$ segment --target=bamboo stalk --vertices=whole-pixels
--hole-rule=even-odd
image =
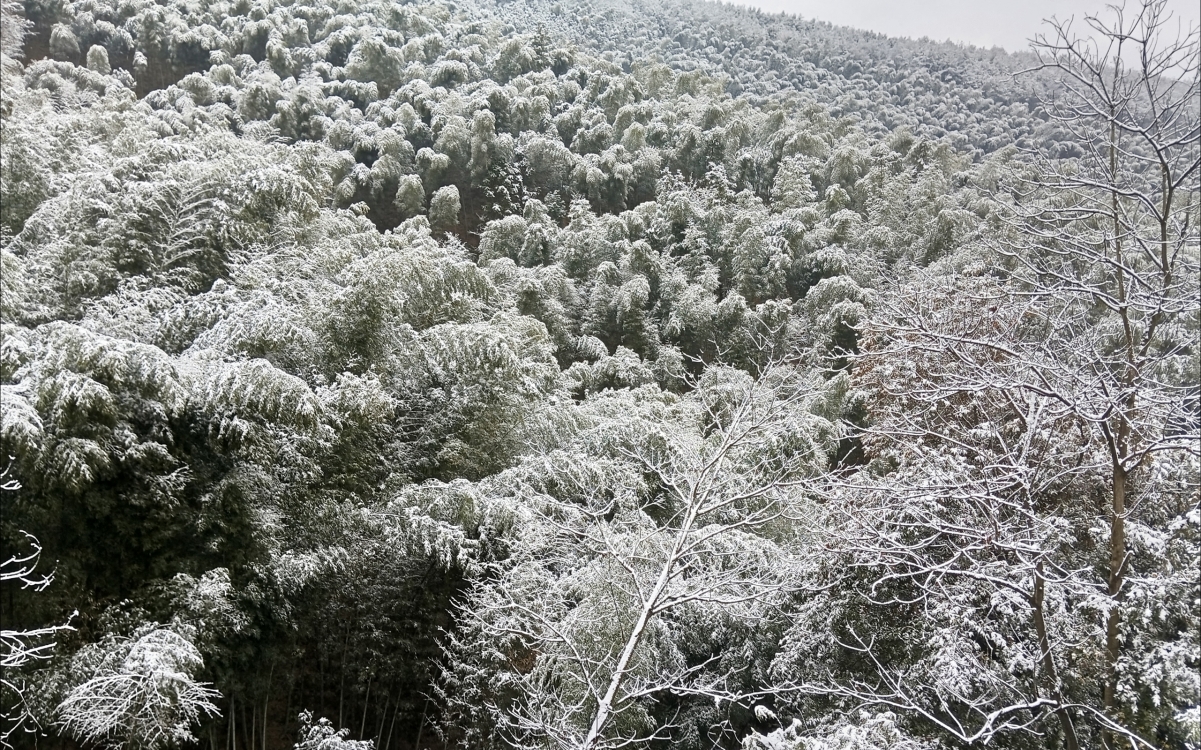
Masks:
[[[398,696],[398,700],[394,710],[392,720],[389,729],[387,741],[383,750],[387,750],[390,745],[391,736],[394,729],[396,720],[400,705],[400,701]]]
[[[414,746],[414,750],[420,750],[421,739],[428,711],[429,702],[429,698],[427,695],[424,705]]]
[[[374,676],[369,676],[364,700],[363,713],[361,721],[360,730],[358,734],[359,739],[363,738],[369,706],[370,693],[373,677]]]
[[[243,706],[243,738],[245,742],[245,746],[249,750],[253,750],[254,746],[253,741],[253,733],[252,735],[254,721],[253,710],[253,702],[251,702],[251,707],[252,713],[249,731],[245,724],[245,706]]]
[[[385,702],[381,716],[381,720],[375,738],[375,744],[376,748],[380,748],[383,737],[383,730],[387,715],[387,709],[390,702],[390,689],[385,696]]]
[[[339,668],[340,679],[339,684],[338,723],[339,728],[344,726],[343,720],[345,673],[345,666],[346,656],[349,640],[349,623],[346,628],[344,639],[344,645],[340,661]]]
[[[268,724],[267,719],[272,682],[274,670],[274,663],[273,661],[269,673],[267,687],[265,692],[263,716],[263,727],[261,743],[262,750],[267,750],[267,730]]]

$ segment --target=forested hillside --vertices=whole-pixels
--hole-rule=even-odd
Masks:
[[[1023,55],[888,37],[717,4],[671,0],[400,2],[393,0],[3,0],[0,70],[0,422],[2,746],[24,748],[389,750],[472,748],[827,750],[949,748],[1201,748],[1201,194],[1197,28],[1179,30],[1158,0],[1045,29],[1045,40]]]
[[[579,3],[526,0],[496,4],[496,11],[517,27],[532,31],[543,25],[619,64],[629,73],[635,61],[657,58],[680,71],[700,71],[724,83],[727,91],[760,106],[773,99],[789,101],[792,107],[816,101],[835,116],[851,116],[876,137],[902,127],[929,139],[943,138],[960,151],[977,155],[1036,140],[1057,140],[1072,148],[1070,135],[1037,113],[1038,100],[1052,93],[1044,77],[1015,78],[1014,74],[1036,63],[1031,55],[895,38],[786,15],[771,15],[711,2],[620,0],[591,0]]]

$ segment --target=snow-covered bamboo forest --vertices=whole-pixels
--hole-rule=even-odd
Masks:
[[[2,0],[0,76],[0,563],[0,747],[60,750],[500,750],[1201,749],[1201,100],[1198,29],[1169,16],[1164,0],[1137,0],[1029,29],[1036,42],[1022,54],[903,39],[695,0]]]

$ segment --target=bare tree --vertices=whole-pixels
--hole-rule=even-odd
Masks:
[[[1198,608],[1178,567],[1196,565],[1196,539],[1177,532],[1197,514],[1199,439],[1199,207],[1198,29],[1173,36],[1163,0],[1147,0],[1085,21],[1091,37],[1077,37],[1070,22],[1051,21],[1051,34],[1034,42],[1041,72],[1055,74],[1062,85],[1045,110],[1080,145],[1083,155],[1068,160],[1033,152],[999,200],[1004,219],[993,278],[941,279],[920,275],[891,295],[864,332],[864,354],[856,360],[856,376],[872,395],[875,423],[863,438],[876,466],[851,478],[838,477],[830,496],[832,542],[873,607],[920,611],[944,643],[918,644],[919,664],[897,660],[872,633],[844,629],[840,648],[856,655],[866,677],[807,678],[798,689],[901,710],[963,742],[983,742],[1004,732],[1055,733],[1068,749],[1091,744],[1147,746],[1201,690],[1186,661],[1147,669],[1151,651],[1189,647],[1186,634],[1198,626]],[[1169,625],[1141,615],[1150,600],[1176,609]]]
[[[195,680],[193,675],[203,667],[202,657],[190,640],[179,633],[152,623],[141,628],[132,638],[108,637],[102,642],[86,646],[74,656],[71,667],[75,675],[91,673],[87,678],[71,688],[57,708],[57,726],[78,740],[100,746],[153,750],[196,741],[191,728],[204,717],[218,715],[218,710],[211,700],[220,694],[206,684]]]
[[[850,697],[861,703],[906,710],[963,742],[984,742],[1007,732],[1041,732],[1044,712],[1056,715],[1065,747],[1078,748],[1074,700],[1064,692],[1060,661],[1069,645],[1087,638],[1088,626],[1077,618],[1055,616],[1047,601],[1082,603],[1098,592],[1081,561],[1063,553],[1073,531],[1085,523],[1073,498],[1085,490],[1099,465],[1094,445],[1078,440],[1079,419],[1051,397],[1019,388],[1030,376],[1021,342],[1043,324],[1030,316],[1034,302],[1014,306],[1005,287],[985,279],[949,280],[925,277],[893,294],[864,336],[864,353],[856,362],[858,384],[870,394],[870,409],[878,418],[862,439],[876,466],[854,475],[835,477],[825,501],[830,514],[822,519],[841,566],[837,575],[863,584],[859,595],[881,610],[921,606],[921,629],[937,646],[908,659],[891,657],[862,623],[850,623],[838,636],[841,645],[871,665],[866,678],[808,682],[804,692]]]
[[[822,391],[791,368],[778,365],[757,378],[719,366],[708,371],[676,427],[621,441],[615,449],[622,465],[658,485],[644,494],[595,492],[588,504],[563,502],[530,488],[519,504],[538,546],[507,561],[505,571],[483,585],[464,608],[476,643],[502,644],[495,658],[508,664],[506,704],[493,703],[507,741],[573,749],[617,748],[670,738],[676,722],[651,722],[645,704],[669,694],[722,702],[744,700],[753,692],[738,687],[721,655],[689,662],[677,649],[672,637],[692,618],[753,623],[777,610],[790,586],[795,558],[784,519],[796,478],[821,471],[834,444],[834,426],[811,411]],[[582,463],[578,470],[586,477],[593,468]]]
[[[1123,666],[1127,711],[1109,713],[1096,683],[1108,674],[1106,624],[1113,606],[1100,548],[1106,541],[1110,453],[1075,400],[1077,383],[1050,380],[1062,370],[1048,357],[1047,336],[1064,326],[1038,300],[994,279],[922,277],[892,294],[865,334],[855,373],[875,420],[862,436],[871,465],[859,473],[834,475],[820,498],[817,533],[825,534],[832,559],[820,585],[836,592],[826,612],[834,642],[824,654],[794,650],[778,660],[795,680],[791,690],[899,711],[964,743],[989,742],[999,735],[1034,732],[1069,748],[1089,746],[1104,732],[1147,747],[1159,724],[1197,699],[1198,682],[1186,659],[1176,662],[1161,657],[1174,649],[1191,654],[1188,632],[1201,624],[1191,590],[1195,586],[1197,454],[1188,436],[1170,433],[1181,412],[1141,413],[1142,424],[1159,419],[1160,446],[1139,477],[1132,539],[1126,551],[1128,610],[1142,613],[1151,602],[1161,613],[1128,625]],[[1156,706],[1140,705],[1139,690],[1155,695]],[[833,665],[828,671],[797,668],[805,664]]]
[[[26,703],[26,685],[18,670],[32,663],[50,658],[55,643],[53,636],[72,627],[64,624],[37,628],[0,630],[0,686],[3,690],[5,715],[4,724],[0,729],[0,747],[11,747],[11,739],[21,731],[37,731],[38,725]],[[41,591],[53,582],[53,574],[38,574],[37,569],[42,549],[37,539],[30,534],[22,532],[28,546],[22,551],[14,551],[0,563],[0,583]],[[20,487],[16,480],[7,478],[9,469],[5,468],[0,474],[0,492],[12,492]]]
[[[1126,525],[1138,502],[1131,492],[1135,472],[1149,468],[1158,454],[1197,450],[1197,361],[1199,170],[1201,163],[1201,90],[1199,30],[1173,25],[1164,0],[1142,0],[1131,8],[1113,7],[1109,18],[1086,17],[1089,36],[1076,36],[1071,23],[1051,22],[1052,35],[1037,37],[1033,46],[1042,70],[1054,71],[1063,83],[1063,95],[1045,103],[1047,114],[1071,133],[1085,154],[1069,162],[1040,158],[1038,176],[1018,190],[1014,219],[1027,243],[1011,254],[1030,293],[1061,309],[1063,326],[1046,344],[1055,366],[1040,368],[1039,382],[1030,384],[1072,408],[1095,432],[1109,455],[1110,521],[1108,595],[1113,602],[1106,619],[1107,676],[1103,689],[1103,710],[1116,719],[1121,607],[1127,573]]]

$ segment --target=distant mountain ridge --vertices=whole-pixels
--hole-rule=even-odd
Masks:
[[[1009,53],[999,48],[985,49],[951,43],[902,38],[716,2],[621,0],[519,0],[488,3],[489,10],[521,31],[532,32],[540,26],[596,54],[609,55],[626,70],[640,61],[659,60],[677,70],[700,70],[710,76],[727,76],[729,94],[747,96],[756,107],[775,97],[823,104],[836,116],[855,116],[865,120],[865,130],[908,128],[925,138],[947,137],[958,149],[990,153],[1038,134],[1043,121],[1036,116],[1038,93],[1045,93],[1046,79],[1017,75],[1037,63],[1030,53]]]

